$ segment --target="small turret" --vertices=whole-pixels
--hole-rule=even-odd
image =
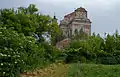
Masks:
[[[54,17],[53,18],[56,23],[58,19],[56,18],[55,13],[54,11]]]

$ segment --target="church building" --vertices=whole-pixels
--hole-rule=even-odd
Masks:
[[[76,29],[79,33],[82,29],[83,32],[89,35],[91,35],[91,22],[89,18],[88,20],[87,12],[84,8],[80,7],[81,8],[78,8],[73,12],[64,16],[64,19],[60,21],[60,25],[59,25],[62,30],[63,30],[63,34],[68,38],[74,36],[72,35],[76,35],[75,34]]]

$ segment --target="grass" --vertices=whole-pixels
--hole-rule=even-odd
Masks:
[[[83,64],[75,63],[77,64],[72,64],[70,65],[68,70],[67,77],[120,77],[120,65],[108,65],[94,64]]]
[[[26,74],[24,74],[20,77],[120,77],[120,65],[110,65],[94,64],[81,64],[77,63],[71,64],[57,63],[53,63],[55,64],[52,64],[49,66],[43,69],[37,70],[33,72],[29,72]]]
[[[24,73],[20,76],[23,77],[66,77],[66,74],[68,70],[66,69],[68,69],[68,65],[63,63],[55,63],[53,64],[52,64],[49,66],[45,68],[38,70],[37,70],[33,72],[28,72],[24,74]]]

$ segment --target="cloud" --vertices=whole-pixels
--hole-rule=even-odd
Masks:
[[[27,5],[27,1],[29,0],[0,0],[0,8],[9,8],[13,7],[26,6]]]
[[[1,0],[0,5],[0,7],[4,8],[5,7],[10,7],[21,6],[25,6],[29,4],[36,4],[38,8],[39,8],[41,13],[46,14],[48,14],[53,17],[54,13],[55,12],[58,19],[60,20],[64,17],[63,16],[73,11],[77,8],[82,6],[83,7],[86,9],[87,9],[89,18],[92,20],[92,32],[100,33],[103,34],[105,32],[113,33],[116,30],[114,29],[118,29],[119,31],[120,26],[119,28],[120,22],[119,24],[120,18],[120,9],[119,11],[120,7],[120,0],[8,0],[10,1],[6,0]]]
[[[74,5],[78,5],[89,6],[98,6],[103,8],[104,7],[105,9],[105,5],[107,7],[115,4],[116,3],[120,2],[119,0],[35,0],[32,2],[39,2],[37,3],[41,2],[39,3],[43,2],[41,3],[47,3],[56,5],[60,6],[58,5],[64,5],[64,3],[67,7],[69,4],[73,4],[70,6]],[[31,1],[32,1],[33,0],[31,0]]]

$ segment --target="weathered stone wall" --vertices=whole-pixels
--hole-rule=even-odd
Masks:
[[[81,7],[77,9],[73,12],[69,14],[64,16],[64,18],[60,24],[60,28],[63,30],[64,36],[65,34],[67,38],[70,34],[71,36],[75,34],[75,31],[77,28],[78,32],[82,29],[80,28],[83,28],[83,31],[89,35],[91,34],[91,22],[87,17],[87,11],[83,8]],[[72,32],[70,32],[71,29]]]
[[[69,46],[70,40],[71,39],[67,38],[57,43],[56,46],[58,49],[62,49],[68,46]]]

